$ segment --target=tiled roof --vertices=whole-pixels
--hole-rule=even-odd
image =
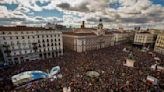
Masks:
[[[0,31],[35,31],[46,30],[50,30],[52,29],[47,29],[40,27],[34,27],[20,26],[12,26],[10,27],[0,26]]]
[[[97,34],[92,33],[94,32],[88,33],[81,33],[69,32],[63,32],[63,34],[71,35],[76,36],[86,36],[95,35]]]

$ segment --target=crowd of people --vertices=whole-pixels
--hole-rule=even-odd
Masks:
[[[2,90],[4,90],[12,92],[61,92],[63,91],[63,87],[69,87],[71,88],[71,92],[162,92],[160,86],[158,85],[155,86],[149,83],[147,83],[146,78],[148,75],[153,76],[158,79],[160,83],[164,83],[164,72],[160,72],[154,71],[150,69],[150,66],[156,63],[153,56],[147,52],[143,52],[139,49],[128,46],[119,45],[98,50],[85,52],[81,53],[77,53],[72,51],[65,51],[63,56],[51,59],[42,60],[33,62],[26,62],[22,64],[18,65],[14,65],[9,68],[10,69],[5,70],[1,70],[0,76],[4,76],[7,81],[6,82],[1,84]],[[50,69],[55,66],[60,66],[61,70],[60,69],[60,74],[62,74],[62,78],[60,78],[53,80],[53,81],[48,78],[34,81],[22,86],[18,87],[12,86],[12,83],[10,79],[13,75],[26,71],[40,70],[46,72],[50,71]],[[121,50],[126,47],[130,49],[134,56],[136,60],[135,65],[134,67],[128,67],[123,65],[123,64],[128,57],[129,53],[123,51]],[[101,75],[98,77],[90,77],[86,76],[86,71],[95,71],[99,73]],[[161,60],[159,61],[160,65],[164,66],[164,56],[156,54]]]

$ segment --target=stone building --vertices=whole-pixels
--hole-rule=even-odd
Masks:
[[[112,45],[114,45],[113,40],[113,36],[111,32],[108,32],[105,30],[103,28],[102,20],[100,19],[99,23],[97,28],[85,28],[85,23],[83,20],[81,27],[82,28],[75,29],[71,32],[63,32],[63,39],[64,47],[75,51],[78,52],[84,52],[86,51],[99,49],[111,46]]]
[[[118,45],[126,43],[129,43],[132,39],[133,41],[134,34],[131,32],[126,32],[115,31],[111,33],[113,33],[113,35],[114,39],[113,37],[114,43],[114,45]]]
[[[41,28],[37,27],[16,26],[15,26],[13,27],[0,27],[0,40],[1,52],[3,53],[4,61],[7,63],[11,64],[15,64],[23,62],[35,60],[40,59],[52,58],[58,56],[63,55],[63,46],[62,33],[54,30]]]
[[[154,49],[155,52],[159,53],[164,55],[164,32],[163,34],[159,34],[157,37],[157,38]]]
[[[154,34],[152,34],[148,32],[142,32],[138,33],[135,33],[134,39],[134,43],[132,44],[138,45],[144,47],[153,47],[153,46],[155,42],[155,38]]]

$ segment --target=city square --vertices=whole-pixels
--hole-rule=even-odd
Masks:
[[[0,76],[0,92],[164,92],[164,0],[0,0]]]
[[[70,87],[72,92],[126,92],[144,92],[147,90],[152,88],[148,82],[147,84],[146,77],[149,75],[158,78],[161,84],[164,82],[164,76],[162,76],[164,72],[159,71],[161,72],[151,70],[150,66],[156,63],[156,61],[152,55],[147,52],[142,52],[140,49],[125,45],[119,45],[115,47],[110,47],[99,50],[86,52],[82,53],[79,53],[71,51],[65,51],[64,55],[60,57],[51,59],[37,61],[33,62],[29,62],[22,64],[18,65],[14,65],[10,68],[6,71],[8,72],[1,71],[1,74],[4,75],[9,78],[13,75],[18,73],[22,71],[35,70],[41,70],[46,72],[50,70],[52,66],[60,66],[62,70],[58,73],[62,75],[62,78],[58,78],[54,80],[47,79],[43,79],[35,81],[20,87],[12,88],[12,91],[16,90],[16,92],[34,92],[32,91],[41,92],[62,92],[64,86],[65,87]],[[129,53],[123,51],[122,52],[123,48],[128,48],[132,50],[133,54],[136,58],[136,62],[134,66],[135,67],[128,67],[123,65],[123,64],[128,56]],[[86,76],[86,71],[95,71],[99,73],[101,75],[98,77],[90,77]],[[164,65],[163,60],[159,61],[160,65]],[[164,56],[157,54],[156,55],[161,58],[164,58]],[[12,86],[5,86],[6,90]],[[156,89],[160,89],[158,85]]]

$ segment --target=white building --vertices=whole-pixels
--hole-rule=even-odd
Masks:
[[[82,23],[81,28],[77,29],[76,29],[72,32],[63,32],[63,39],[64,47],[75,51],[78,52],[86,52],[86,51],[99,49],[111,46],[113,45],[113,36],[111,32],[107,32],[107,31],[103,29],[103,27],[102,23],[99,24],[97,29],[91,28],[85,28],[84,22],[83,20],[83,25]]]
[[[164,32],[163,34],[159,34],[157,37],[156,43],[155,44],[154,51],[164,55]]]
[[[0,41],[1,51],[2,51],[5,62],[9,63],[10,64],[15,64],[28,61],[36,60],[41,59],[52,58],[58,56],[63,55],[63,46],[62,33],[54,30],[41,28],[31,27],[21,26],[17,26],[15,27],[0,27]]]
[[[148,32],[143,32],[139,33],[135,33],[134,42],[135,45],[139,45],[147,47],[149,46],[153,46],[154,42],[155,44],[155,39],[154,34],[152,34]]]
[[[132,32],[124,32],[114,31],[112,32],[114,36],[114,45],[117,45],[126,43],[130,42],[133,38],[134,36]]]

